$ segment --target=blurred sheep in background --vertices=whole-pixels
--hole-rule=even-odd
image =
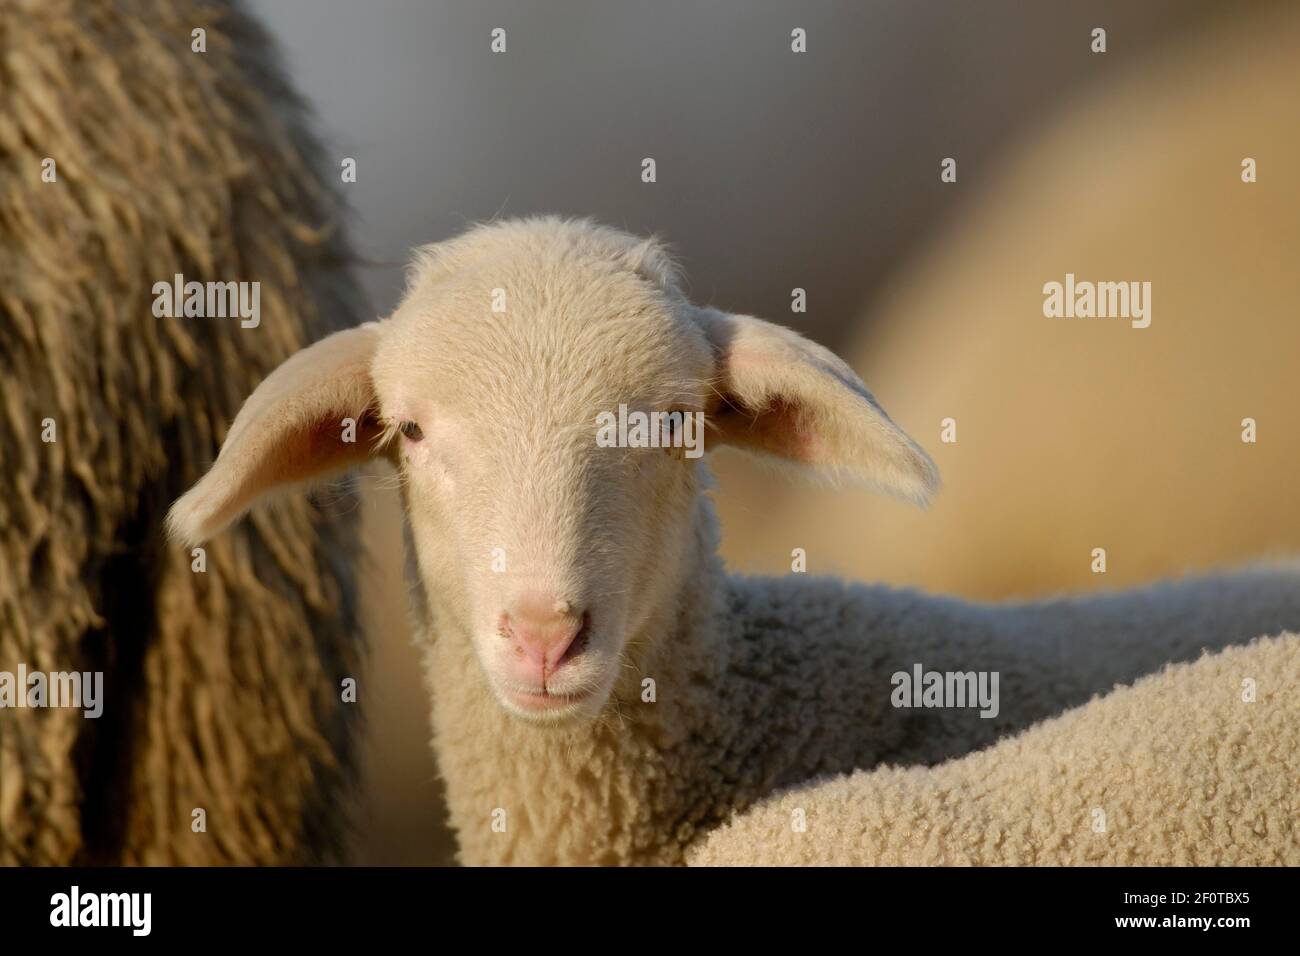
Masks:
[[[845,354],[896,418],[934,457],[945,484],[928,514],[876,498],[776,483],[734,460],[719,464],[725,553],[737,567],[787,572],[791,547],[807,549],[809,570],[990,598],[1117,587],[1294,551],[1300,543],[1294,475],[1300,464],[1300,405],[1297,401],[1300,282],[1300,181],[1295,174],[1300,127],[1285,120],[1300,83],[1300,10],[1269,10],[1169,50],[1071,103],[1023,145],[990,181],[958,180],[979,198],[890,288]],[[1043,286],[1073,273],[1079,281],[1150,281],[1150,326],[1141,329],[1125,318],[1045,318]],[[1106,573],[1094,573],[1093,550],[1105,549]],[[941,441],[945,418],[954,420],[956,442]],[[1246,159],[1254,160],[1258,181],[1243,182]]]

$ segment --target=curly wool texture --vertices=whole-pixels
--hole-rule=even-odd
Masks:
[[[359,294],[345,270],[348,252],[338,231],[339,205],[323,179],[332,165],[304,129],[304,109],[281,75],[268,39],[236,4],[150,0],[124,5],[35,0],[0,6],[0,378],[6,385],[0,411],[0,669],[104,671],[105,715],[94,721],[69,708],[0,712],[0,863],[284,864],[333,859],[340,851],[351,756],[349,707],[339,702],[339,682],[359,664],[348,554],[356,549],[349,491],[334,493],[329,516],[300,499],[263,514],[207,545],[207,573],[192,573],[189,553],[164,546],[161,525],[167,504],[204,472],[247,393],[286,356],[360,314]],[[261,326],[244,330],[236,319],[153,317],[151,286],[178,273],[197,281],[260,281]],[[207,29],[207,53],[191,52],[191,29]],[[206,810],[207,833],[191,832],[193,809]],[[57,182],[41,181],[44,158],[56,160]],[[58,441],[42,442],[44,419],[54,419]]]
[[[688,856],[693,865],[1298,865],[1300,858],[1300,636],[1286,634],[1168,668],[979,753],[931,769],[888,767],[801,786],[765,801],[710,833]],[[1247,703],[1247,680],[1254,682],[1255,700]]]

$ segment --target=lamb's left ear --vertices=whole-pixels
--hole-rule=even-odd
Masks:
[[[378,337],[378,322],[335,333],[299,351],[276,368],[254,391],[235,417],[216,461],[204,477],[173,505],[166,522],[171,536],[190,545],[205,541],[241,516],[258,499],[277,489],[300,484],[358,464],[376,452],[376,440],[383,430],[373,414],[374,394],[369,368]]]
[[[929,457],[890,419],[853,371],[833,353],[788,329],[752,317],[727,314],[711,308],[698,309],[698,317],[716,355],[715,397],[705,416],[711,427],[706,438],[814,467],[833,476],[855,479],[920,504],[926,503],[938,487],[938,472]]]

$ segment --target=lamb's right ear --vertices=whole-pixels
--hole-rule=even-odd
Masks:
[[[299,484],[347,468],[372,456],[382,429],[374,414],[375,396],[369,369],[378,337],[378,322],[369,324],[333,334],[289,357],[257,387],[236,416],[217,459],[206,475],[171,507],[167,520],[169,536],[191,545],[207,540],[243,515],[257,499],[278,488]]]

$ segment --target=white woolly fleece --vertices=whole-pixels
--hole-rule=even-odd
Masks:
[[[932,768],[887,767],[800,786],[765,800],[709,834],[687,857],[692,865],[947,865],[1296,866],[1300,859],[1300,636],[1286,634],[1168,668],[973,755]]]

